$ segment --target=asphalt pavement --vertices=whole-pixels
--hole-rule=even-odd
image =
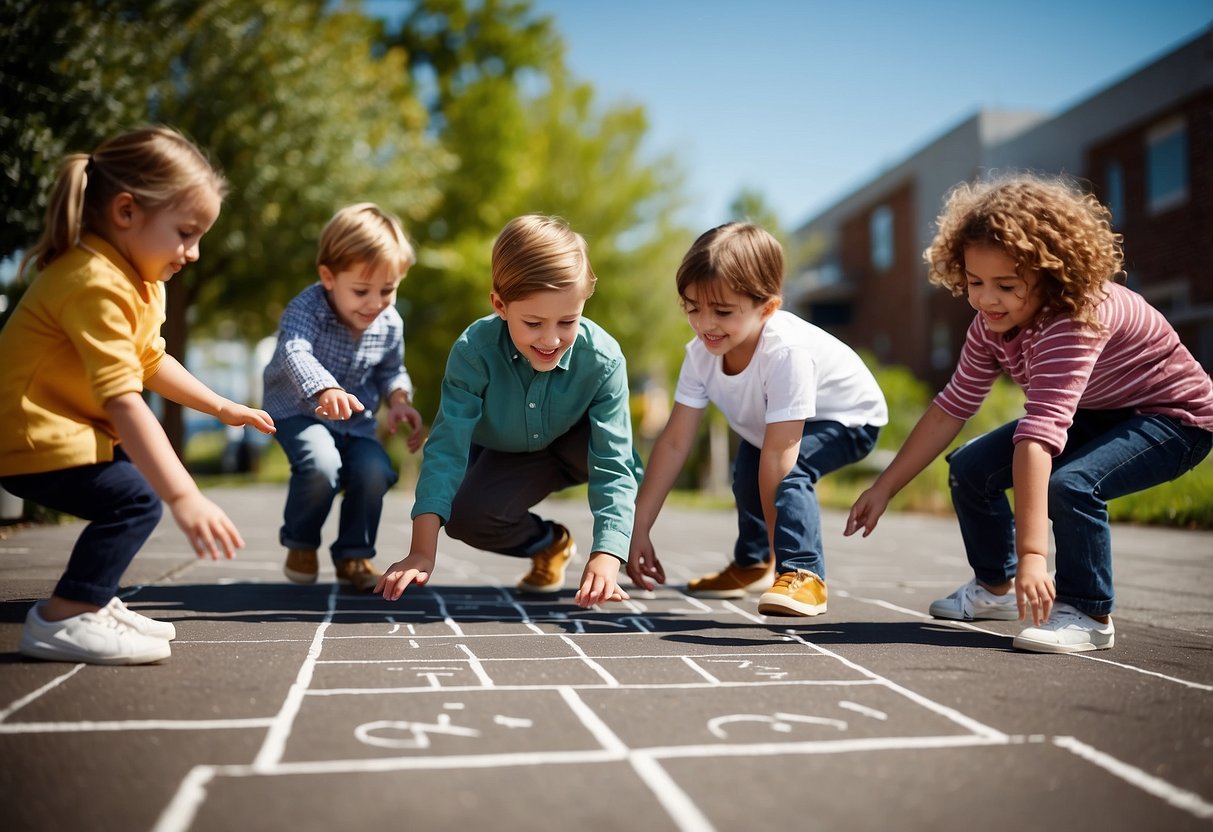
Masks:
[[[703,601],[683,594],[686,579],[725,565],[735,532],[732,512],[666,508],[653,535],[672,583],[624,603],[583,611],[571,601],[583,556],[571,567],[567,588],[555,598],[521,597],[512,588],[526,563],[481,552],[443,538],[434,579],[394,603],[336,586],[326,560],[316,586],[286,583],[277,538],[284,491],[276,486],[209,490],[238,524],[248,545],[232,562],[197,561],[168,516],[125,576],[121,595],[132,608],[177,625],[172,658],[148,667],[101,667],[26,660],[15,651],[29,605],[52,590],[80,525],[7,528],[0,551],[0,828],[18,830],[498,830],[981,829],[1188,830],[1213,826],[1213,533],[1121,526],[1114,533],[1117,598],[1115,649],[1079,655],[1039,655],[1011,650],[1018,622],[942,622],[926,616],[927,605],[969,578],[954,519],[893,513],[869,539],[842,537],[843,515],[825,515],[830,610],[805,619],[760,616],[754,599]],[[411,493],[390,493],[380,535],[381,568],[407,551]],[[588,543],[591,520],[583,500],[555,500],[540,507]]]

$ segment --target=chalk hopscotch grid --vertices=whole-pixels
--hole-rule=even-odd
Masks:
[[[575,642],[574,635],[606,635],[578,627],[574,634],[545,631],[539,623],[571,624],[567,616],[533,618],[508,590],[500,589],[500,606],[514,608],[527,633],[466,634],[451,612],[453,606],[463,621],[502,619],[498,616],[468,614],[473,605],[449,602],[441,591],[429,589],[438,617],[423,616],[417,623],[444,623],[450,634],[412,633],[402,637],[398,629],[390,635],[329,635],[330,626],[345,613],[367,613],[379,610],[339,610],[337,586],[328,595],[326,611],[311,640],[307,654],[278,714],[269,718],[194,720],[151,720],[12,723],[6,721],[13,713],[68,680],[85,666],[78,665],[0,711],[0,734],[72,732],[76,731],[266,729],[266,740],[250,765],[197,765],[189,772],[155,826],[154,832],[187,831],[207,796],[207,786],[217,778],[427,770],[577,763],[628,763],[681,830],[708,830],[714,827],[660,764],[666,759],[812,754],[1050,743],[1199,818],[1213,818],[1213,804],[1070,737],[1010,736],[904,687],[798,635],[790,628],[782,636],[822,659],[831,659],[859,675],[861,679],[723,682],[690,656],[655,654],[651,658],[680,660],[703,680],[691,683],[621,683]],[[578,690],[750,687],[765,685],[853,687],[872,686],[887,689],[957,725],[966,732],[955,735],[745,743],[628,747],[578,694]],[[601,747],[590,750],[382,757],[323,761],[290,762],[282,759],[296,718],[306,698],[437,691],[452,693],[517,690],[554,690]],[[322,660],[324,640],[409,637],[418,641],[457,638],[475,640],[518,636],[557,638],[569,645],[574,653],[601,680],[593,684],[496,685],[484,666],[507,661],[568,661],[570,657],[481,659],[465,644],[458,644],[479,684],[443,686],[432,676],[423,684],[395,687],[317,689],[310,687],[318,666],[346,664],[397,664],[434,661],[428,659]],[[708,612],[735,614],[769,631],[771,622],[725,600],[718,611],[684,594],[678,600],[688,605],[685,613]],[[644,606],[630,603],[633,630],[613,634],[620,638],[637,638],[654,632],[644,626]],[[712,652],[712,657],[771,659],[771,653]],[[1204,686],[1113,662],[1107,663],[1207,690]],[[922,614],[874,599],[856,599],[915,615]],[[848,702],[843,704],[861,712],[865,706]],[[628,654],[628,658],[646,658],[646,654]]]

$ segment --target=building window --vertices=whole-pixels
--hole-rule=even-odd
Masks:
[[[880,206],[872,212],[870,219],[870,255],[872,266],[878,271],[886,271],[892,267],[894,257],[893,236],[893,210],[887,206]]]
[[[1115,161],[1108,164],[1105,173],[1105,183],[1106,205],[1111,214],[1113,228],[1118,228],[1122,226],[1124,221],[1124,172],[1120,163]]]
[[[1188,154],[1186,124],[1182,118],[1175,118],[1163,123],[1147,132],[1147,204],[1151,213],[1159,213],[1184,202],[1188,195]]]

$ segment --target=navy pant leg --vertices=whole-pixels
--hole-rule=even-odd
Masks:
[[[89,521],[74,545],[66,570],[54,590],[55,595],[65,599],[104,606],[115,596],[122,576],[132,560],[155,529],[162,515],[162,503],[143,476],[120,448],[116,448],[114,461],[41,473],[6,477],[2,481],[3,487],[14,495]]]

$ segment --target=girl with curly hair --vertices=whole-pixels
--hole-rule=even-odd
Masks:
[[[1005,372],[1026,391],[1025,416],[963,445],[949,455],[951,493],[973,579],[928,609],[936,618],[1033,620],[1012,642],[1016,649],[1065,654],[1114,646],[1112,556],[1106,501],[1175,479],[1206,458],[1213,443],[1213,383],[1167,321],[1139,295],[1113,281],[1124,273],[1120,234],[1112,232],[1108,210],[1066,178],[1021,174],[956,186],[947,197],[934,240],[924,254],[931,281],[967,298],[976,311],[952,378],[920,420],[890,465],[852,506],[844,533],[871,533],[892,497],[952,443],[967,419],[976,413],[999,373]],[[1056,577],[1049,576],[1047,561],[1050,520],[1056,546]],[[1014,489],[1014,511],[1005,492]]]

